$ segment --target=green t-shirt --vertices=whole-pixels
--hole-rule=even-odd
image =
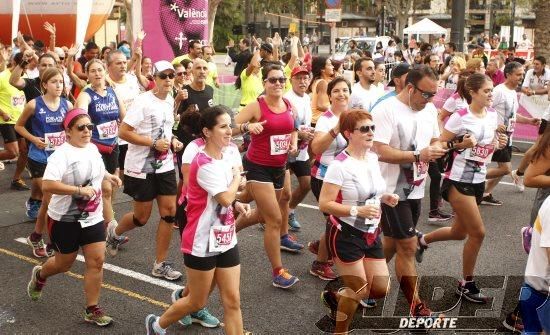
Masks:
[[[181,61],[185,59],[190,59],[189,54],[184,54],[186,55],[179,56],[173,59],[172,64],[175,65],[180,64]]]
[[[240,110],[246,105],[254,101],[264,90],[261,75],[261,73],[254,74],[253,72],[250,76],[246,76],[246,67],[241,73],[240,77],[241,81],[241,93]]]
[[[11,71],[7,69],[0,73],[0,110],[10,115],[10,120],[6,122],[3,118],[0,117],[0,124],[15,124],[18,119],[22,113],[26,102],[24,92],[19,90],[13,86],[9,83],[9,79],[11,75]]]
[[[215,86],[215,78],[219,77],[218,76],[217,67],[215,63],[211,62],[207,62],[208,69],[209,71],[206,80],[206,84],[209,85],[214,88]]]

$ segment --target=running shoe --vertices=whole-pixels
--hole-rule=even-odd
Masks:
[[[292,231],[299,231],[301,227],[301,224],[296,220],[296,216],[295,213],[291,212],[289,215],[288,219],[288,223],[290,227],[289,229]]]
[[[273,286],[284,289],[287,289],[291,287],[299,281],[298,277],[293,276],[289,273],[287,269],[281,269],[278,274],[278,275],[273,277],[273,283],[272,281]]]
[[[106,231],[106,251],[113,257],[117,255],[120,245],[124,244],[128,242],[128,238],[124,236],[116,236],[115,230],[118,225],[117,220],[112,220],[108,225]]]
[[[210,313],[206,307],[205,307],[194,313],[191,313],[190,315],[192,323],[197,323],[204,327],[209,328],[214,328],[219,327],[220,323],[219,319],[214,316]]]
[[[171,294],[171,301],[173,304],[179,299],[182,297],[183,288],[180,288],[173,290]],[[181,324],[181,325],[186,327],[191,325],[192,324],[192,320],[190,315],[186,315],[183,317],[177,322]]]
[[[524,192],[525,188],[523,180],[523,176],[519,176],[517,173],[517,169],[511,172],[511,176],[516,187],[519,192]]]
[[[33,199],[28,199],[25,204],[27,217],[32,220],[36,220],[37,219],[39,210],[41,205],[41,201]]]
[[[483,294],[481,292],[477,287],[474,281],[470,281],[463,284],[459,282],[456,292],[457,295],[463,297],[467,300],[476,303],[484,304],[488,302],[489,298]]]
[[[428,246],[424,246],[420,241],[420,240],[423,235],[424,234],[418,231],[416,232],[417,238],[417,249],[415,255],[416,260],[418,263],[422,263],[423,259],[423,255],[424,251],[428,248]]]
[[[46,247],[44,242],[42,238],[38,241],[33,241],[31,240],[31,236],[28,236],[26,240],[27,240],[27,244],[32,248],[32,252],[35,257],[40,258],[45,257],[49,257],[47,253]]]
[[[362,299],[360,302],[361,306],[365,307],[366,308],[374,308],[378,305],[377,304],[376,300],[371,298],[366,298],[368,299]]]
[[[430,210],[429,215],[428,221],[431,222],[441,222],[450,220],[453,216],[454,215],[450,214],[444,212],[439,209],[434,209],[436,210]]]
[[[484,205],[497,206],[501,206],[503,203],[492,196],[492,194],[490,194],[488,195],[483,197],[482,200],[481,204]]]
[[[325,290],[321,292],[321,302],[330,310],[330,314],[328,315],[332,320],[336,320],[336,314],[338,306],[338,301],[336,293],[332,291]]]
[[[28,284],[27,289],[28,296],[32,299],[30,300],[36,301],[40,299],[42,291],[42,289],[46,282],[45,281],[41,281],[38,279],[38,275],[40,271],[42,268],[42,266],[38,265],[33,268],[31,275],[31,278]]]
[[[280,249],[285,251],[292,252],[296,253],[301,251],[304,247],[305,246],[297,242],[288,234],[281,236],[280,243]]]
[[[182,275],[182,273],[173,269],[172,264],[173,263],[164,261],[159,264],[155,263],[151,272],[154,277],[164,278],[171,281],[178,280]]]
[[[110,316],[106,315],[102,308],[96,305],[91,311],[85,310],[85,313],[84,320],[89,323],[94,323],[99,326],[103,327],[107,326],[112,323],[113,319]]]
[[[316,256],[318,253],[320,242],[319,240],[315,240],[315,241],[308,242],[307,246],[309,251]],[[327,263],[328,262],[330,266],[333,266],[334,264],[332,257],[329,252],[328,259]]]
[[[507,329],[513,332],[520,333],[524,332],[524,327],[518,306],[513,312],[509,313],[503,322],[503,326]]]
[[[429,309],[425,303],[421,301],[413,306],[413,308],[411,308],[411,316],[414,317],[429,317],[433,316],[434,313]]]
[[[531,245],[532,232],[533,228],[529,226],[528,226],[521,228],[522,241],[522,245],[526,253],[528,254],[530,253]]]
[[[19,178],[20,179],[14,180],[11,183],[11,189],[17,190],[19,191],[30,190],[30,187],[25,183],[23,179]]]
[[[146,334],[149,335],[162,335],[166,334],[166,331],[161,329],[160,330],[156,330],[154,326],[155,322],[160,318],[153,314],[148,314],[145,320],[146,330]]]
[[[313,261],[312,265],[310,269],[310,274],[319,278],[323,280],[328,281],[335,280],[337,277],[337,275],[333,270],[328,262],[325,262]]]

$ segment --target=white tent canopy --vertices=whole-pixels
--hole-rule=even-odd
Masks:
[[[425,34],[444,34],[448,31],[434,22],[427,18],[425,18],[420,21],[404,29],[403,33],[411,35],[412,34],[418,35]]]

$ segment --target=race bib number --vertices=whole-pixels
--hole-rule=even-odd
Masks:
[[[291,136],[290,134],[286,134],[284,135],[274,135],[270,136],[270,143],[271,155],[279,155],[286,154],[288,151],[290,144]]]
[[[380,224],[381,213],[381,209],[378,216],[371,219],[367,218],[365,218],[365,224],[369,226],[378,226],[379,222]],[[380,207],[381,203],[379,198],[372,198],[367,200],[366,199],[365,205],[374,205],[378,207],[380,210]]]
[[[516,119],[515,118],[511,118],[508,120],[507,131],[509,133],[513,133],[515,129],[516,121]]]
[[[23,107],[25,104],[26,100],[24,95],[18,97],[16,96],[12,96],[11,101],[13,107]]]
[[[428,172],[429,164],[425,162],[414,162],[413,165],[413,181],[416,182],[420,182],[426,179]]]
[[[495,150],[495,147],[492,143],[487,145],[477,145],[473,148],[468,148],[465,152],[465,157],[467,160],[479,162],[483,163],[487,163],[491,161],[492,156]]]
[[[224,252],[232,248],[236,244],[236,240],[235,225],[233,224],[231,225],[217,226],[211,227],[210,231],[209,242],[209,252]]]
[[[99,139],[112,139],[117,137],[118,133],[118,125],[116,120],[112,120],[114,121],[107,122],[96,126],[97,130],[99,134]]]
[[[45,150],[48,151],[53,151],[55,150],[64,143],[66,139],[64,130],[60,132],[52,133],[45,133],[45,140],[46,146]]]

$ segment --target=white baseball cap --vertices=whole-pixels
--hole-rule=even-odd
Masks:
[[[154,64],[154,73],[156,74],[160,72],[162,72],[166,70],[171,70],[175,72],[175,70],[172,64],[169,62],[165,60],[162,60],[155,63]]]

